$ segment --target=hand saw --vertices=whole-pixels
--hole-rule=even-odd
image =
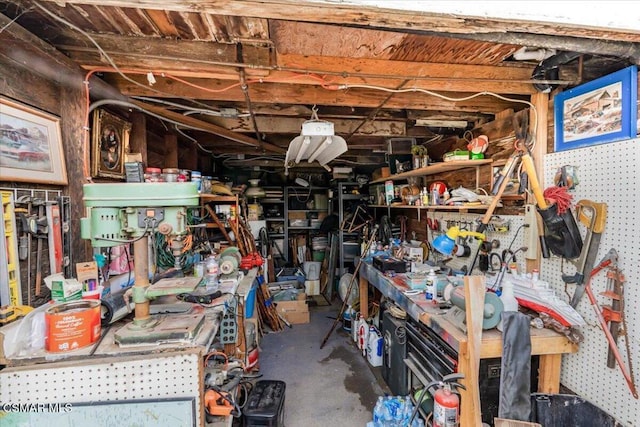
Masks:
[[[607,214],[607,205],[604,203],[598,203],[588,200],[580,200],[576,205],[576,217],[587,229],[582,249],[576,265],[576,273],[573,275],[562,275],[562,280],[566,283],[570,283],[577,284],[572,298],[570,304],[575,309],[585,291],[585,278],[593,269],[598,251],[601,235],[604,230]]]

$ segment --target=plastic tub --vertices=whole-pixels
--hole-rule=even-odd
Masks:
[[[314,250],[312,254],[313,261],[320,262],[324,261],[325,257],[325,250]]]

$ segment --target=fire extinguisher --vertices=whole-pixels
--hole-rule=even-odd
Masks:
[[[433,396],[433,410],[432,427],[459,427],[460,401],[458,388],[466,389],[465,387],[457,381],[465,377],[461,374],[455,373],[443,377],[442,380],[430,383],[425,388],[428,393],[423,392],[416,406],[416,410],[421,407],[425,395],[430,394]],[[435,391],[430,391],[435,388]]]
[[[465,388],[456,381],[464,378],[463,374],[451,374],[443,377],[442,381],[435,383],[432,387],[438,387],[433,394],[434,401],[433,418],[433,427],[455,427],[459,426],[460,402],[458,388]],[[429,386],[426,388],[429,390]]]

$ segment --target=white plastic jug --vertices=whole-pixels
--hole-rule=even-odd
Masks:
[[[352,326],[351,330],[352,334],[352,338],[354,342],[357,346],[358,339],[358,335],[359,321],[361,316],[359,312],[357,312],[353,314],[352,319]]]
[[[312,261],[305,261],[303,264],[303,269],[307,280],[319,280],[320,278],[321,266],[322,262]]]
[[[369,326],[367,322],[361,317],[358,324],[358,347],[362,352],[363,356],[366,356],[366,352],[369,332]]]
[[[369,362],[373,367],[377,367],[382,366],[384,341],[382,336],[378,329],[373,326],[369,327],[369,334],[367,344],[367,353],[366,355]]]

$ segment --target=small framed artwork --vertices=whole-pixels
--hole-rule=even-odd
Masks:
[[[555,138],[555,151],[561,151],[633,138],[637,135],[637,66],[632,66],[621,70],[558,94],[554,100]]]
[[[0,97],[0,181],[17,181],[44,184],[67,185],[67,176],[60,127],[60,118],[4,98]]]
[[[93,114],[92,139],[92,176],[119,179],[125,179],[124,158],[128,148],[131,127],[131,123],[102,109],[96,109]]]

